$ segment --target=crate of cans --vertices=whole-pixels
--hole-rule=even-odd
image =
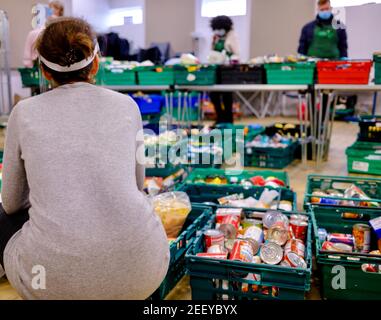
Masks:
[[[197,232],[204,228],[212,215],[212,209],[209,207],[197,204],[192,204],[192,210],[189,214],[180,234],[176,239],[168,239],[170,247],[170,257],[169,268],[165,279],[157,291],[152,296],[153,299],[163,300],[171,290],[175,287],[178,282],[185,274],[185,253],[189,248],[197,234]]]
[[[269,171],[264,171],[244,170],[244,171],[224,169],[194,169],[185,181],[186,184],[198,184],[202,185],[206,184],[211,185],[239,185],[251,187],[252,186],[258,186],[278,188],[289,188],[290,186],[289,178],[287,172]]]
[[[220,208],[210,220],[203,232],[195,241],[186,254],[186,261],[192,292],[192,299],[197,300],[302,300],[310,289],[312,258],[311,240],[312,236],[312,223],[310,214],[286,213],[258,209]]]
[[[381,141],[381,116],[362,116],[360,119],[359,124],[360,128],[359,139],[357,140],[364,142],[376,142],[380,143]]]
[[[261,208],[288,211],[296,210],[297,204],[296,193],[289,189],[276,189],[268,187],[249,187],[229,185],[228,186],[206,185],[182,184],[177,190],[187,193],[192,203],[202,203],[214,206],[225,207],[240,207]]]
[[[379,210],[348,207],[337,208],[318,206],[312,206],[313,218],[316,240],[316,254],[321,283],[320,285],[322,298],[332,300],[381,300],[381,216]]]
[[[335,207],[349,207],[372,208],[380,211],[381,215],[381,179],[357,177],[322,176],[320,175],[310,175],[308,178],[304,203],[305,208],[307,209],[312,205]]]

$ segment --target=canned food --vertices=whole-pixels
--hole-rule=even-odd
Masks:
[[[261,259],[264,263],[272,265],[276,265],[280,263],[282,261],[284,252],[283,251],[282,247],[273,242],[269,242],[263,245],[262,244],[260,255]]]
[[[217,224],[221,224],[223,219],[227,216],[233,216],[231,215],[237,216],[239,217],[239,221],[242,214],[243,210],[239,208],[218,208],[216,212],[216,222]]]
[[[288,218],[282,213],[278,211],[268,211],[264,214],[263,219],[263,224],[265,228],[270,229],[272,225],[279,221],[284,222],[288,227]]]
[[[354,240],[352,235],[348,234],[332,233],[327,236],[327,240],[334,243],[341,243],[351,246],[355,245],[354,244]]]
[[[245,231],[244,236],[246,238],[254,240],[258,243],[260,244],[263,243],[264,239],[264,237],[263,230],[260,228],[256,226],[251,226],[253,227],[250,227]]]
[[[228,253],[198,253],[196,256],[200,257],[216,259],[223,260],[227,260]]]
[[[227,253],[227,251],[223,246],[219,245],[214,245],[210,247],[209,247],[207,251],[207,253],[218,254],[223,254]]]
[[[248,219],[246,219],[242,221],[241,224],[243,228],[244,229],[248,229],[249,227],[256,226],[262,229],[262,220]]]
[[[291,214],[290,220],[299,220],[303,221],[308,222],[309,219],[308,216],[299,214],[293,214],[292,216]]]
[[[319,229],[318,230],[318,236],[320,241],[322,242],[326,241],[328,234],[327,230],[322,228],[321,228]]]
[[[253,245],[250,241],[238,239],[235,242],[229,259],[232,260],[237,261],[248,262],[248,263],[252,262],[254,255],[254,250]]]
[[[236,215],[227,215],[222,218],[222,220],[219,229],[224,235],[226,238],[230,239],[234,239],[236,238],[240,223],[240,216]]]
[[[205,231],[204,234],[205,248],[208,249],[214,245],[217,245],[224,246],[224,244],[225,238],[223,233],[219,230],[210,229],[210,230]]]
[[[354,213],[348,212],[342,214],[342,218],[347,219],[360,219],[364,216],[361,214]]]
[[[369,253],[370,249],[371,239],[371,229],[369,225],[363,224],[357,224],[353,226],[354,247],[355,251],[356,252],[365,253]]]
[[[301,220],[291,220],[290,222],[290,226],[293,236],[293,238],[301,240],[304,242],[305,242],[308,228],[308,222]]]
[[[307,265],[305,261],[302,257],[297,254],[293,252],[290,252],[286,254],[284,260],[288,262],[292,268],[296,268],[305,269],[307,268]]]
[[[284,200],[283,200],[279,202],[278,209],[288,212],[288,211],[292,211],[293,207],[292,202]]]
[[[225,245],[224,245],[226,249],[227,249],[229,253],[232,251],[234,245],[235,239],[225,239]]]
[[[304,242],[298,239],[292,239],[287,242],[284,250],[286,254],[290,252],[293,252],[302,257],[306,256],[305,255],[305,247]]]
[[[269,242],[273,242],[281,246],[282,246],[287,242],[288,238],[288,230],[286,226],[283,222],[278,222],[274,224],[273,224],[271,228],[268,231],[267,235],[267,239]]]

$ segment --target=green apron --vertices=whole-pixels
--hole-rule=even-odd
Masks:
[[[313,40],[310,47],[308,51],[308,56],[320,58],[333,59],[340,59],[340,52],[338,48],[338,36],[337,32],[331,25],[321,26],[316,25],[314,32]]]
[[[225,46],[225,42],[226,38],[224,37],[220,37],[216,43],[214,45],[214,50],[218,52],[223,52],[225,50],[228,57],[232,56],[232,54],[231,52],[227,52]]]

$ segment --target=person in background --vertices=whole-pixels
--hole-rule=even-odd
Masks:
[[[24,49],[23,63],[26,68],[31,68],[35,66],[37,62],[38,55],[37,51],[35,47],[37,40],[42,31],[44,30],[45,26],[40,26],[30,31],[27,37]],[[51,1],[49,4],[49,9],[47,15],[48,22],[49,21],[56,18],[64,16],[64,8],[63,4],[59,1]]]
[[[225,53],[229,60],[239,62],[240,50],[238,37],[233,29],[233,21],[228,16],[217,16],[211,20],[210,25],[213,31],[212,51],[216,51],[221,53]],[[217,116],[216,124],[223,123],[233,123],[233,113],[232,109],[233,105],[233,93],[229,92],[222,93],[218,92],[214,92],[210,94],[211,100],[215,108]]]
[[[43,74],[53,85],[53,90],[19,102],[14,108],[9,118],[4,153],[2,204],[0,208],[0,278],[5,271],[9,281],[23,299],[38,300],[146,300],[161,284],[167,273],[170,255],[167,236],[160,218],[155,213],[151,202],[143,193],[145,174],[142,118],[138,106],[130,97],[92,84],[99,68],[98,46],[95,34],[90,25],[82,19],[70,18],[59,18],[48,24],[36,43]]]
[[[334,16],[332,12],[332,8],[330,0],[318,0],[318,14],[315,20],[307,24],[302,30],[299,46],[298,53],[307,56],[326,59],[342,59],[348,57],[348,51],[347,34],[345,28],[340,27],[340,22],[334,20]]]

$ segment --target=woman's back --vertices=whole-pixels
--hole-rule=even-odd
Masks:
[[[137,164],[136,153],[139,148],[136,137],[141,127],[141,116],[135,103],[126,96],[82,82],[60,86],[52,91],[22,102],[15,108],[8,124],[14,128],[7,139],[7,144],[17,146],[21,159],[12,150],[5,153],[4,186],[11,186],[3,192],[4,209],[10,212],[28,199],[22,199],[19,194],[30,200],[30,219],[8,245],[5,254],[5,268],[12,284],[24,298],[63,299],[144,299],[159,285],[167,270],[169,253],[165,233],[160,221],[154,214],[148,201],[139,190],[144,180],[144,167]],[[46,272],[46,290],[33,290],[32,285],[34,266],[43,266]],[[24,164],[28,186],[21,193],[13,192],[26,181],[19,169]]]

